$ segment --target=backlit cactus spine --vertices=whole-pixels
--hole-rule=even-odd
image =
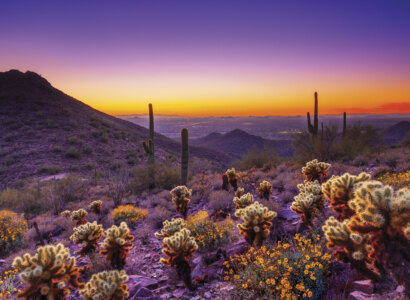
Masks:
[[[13,267],[20,271],[20,278],[29,285],[23,291],[18,294],[19,298],[38,300],[49,299],[56,299],[60,300],[65,299],[70,293],[69,287],[76,289],[84,287],[82,283],[78,282],[80,275],[80,269],[75,266],[76,262],[75,258],[70,256],[70,251],[62,244],[55,245],[46,245],[37,249],[37,253],[33,256],[27,253],[22,257],[16,257],[13,263]]]
[[[260,183],[260,185],[257,189],[260,196],[264,199],[269,200],[270,196],[272,192],[272,186],[269,182],[264,180],[264,181]]]
[[[341,176],[333,176],[326,182],[322,186],[322,192],[326,199],[330,201],[330,205],[332,209],[337,215],[337,220],[342,221],[353,216],[354,212],[349,206],[348,203],[354,196],[354,189],[358,187],[358,185],[371,179],[371,175],[363,172],[357,176],[346,173]]]
[[[75,224],[77,226],[82,225],[87,223],[87,220],[84,218],[89,214],[83,209],[78,209],[80,210],[73,211],[71,214],[71,219]]]
[[[151,103],[149,105],[149,139],[147,144],[144,140],[143,144],[142,144],[145,152],[148,156],[148,165],[149,169],[148,169],[150,181],[150,188],[154,188],[155,186],[155,154],[154,133],[154,122],[153,107]]]
[[[188,175],[188,167],[189,158],[188,137],[188,130],[184,127],[181,131],[181,185],[187,185]]]
[[[76,244],[80,244],[82,248],[76,254],[82,255],[87,255],[92,263],[95,264],[95,252],[98,247],[98,243],[102,236],[103,232],[102,225],[98,225],[96,221],[92,223],[88,223],[81,225],[78,227],[74,228],[74,233],[70,236],[70,240],[71,240]]]
[[[182,214],[185,219],[187,214],[187,213],[191,195],[192,195],[192,190],[189,189],[185,186],[178,186],[171,190],[170,193],[172,197],[172,201],[177,211],[178,212]]]
[[[190,230],[184,228],[172,235],[172,236],[164,238],[163,243],[163,248],[162,252],[168,257],[164,258],[161,258],[160,262],[165,265],[167,265],[176,268],[178,274],[185,284],[188,289],[193,290],[194,288],[191,278],[191,266],[189,260],[198,249],[198,246],[195,240],[190,234]]]
[[[321,186],[318,181],[310,182],[309,181],[302,184],[300,184],[297,186],[299,190],[299,195],[295,196],[290,209],[296,213],[301,215],[300,217],[302,222],[306,224],[310,227],[313,227],[313,218],[318,217],[322,215],[322,211],[324,207],[324,201],[323,196],[321,190]]]
[[[125,222],[122,222],[119,227],[114,225],[106,231],[104,233],[105,238],[102,245],[103,249],[100,252],[101,255],[106,256],[106,260],[110,263],[113,268],[120,270],[124,268],[126,259],[131,247],[133,245],[131,241],[134,239],[134,236],[129,234],[130,230]]]
[[[233,201],[235,205],[235,209],[242,209],[250,205],[254,202],[254,198],[252,194],[248,193],[245,194],[239,197],[234,197]]]
[[[111,271],[104,271],[97,274],[93,274],[89,282],[87,282],[84,288],[80,290],[80,294],[84,300],[125,300],[129,295],[128,291],[128,287],[125,283],[128,279],[128,277],[124,270],[121,271],[115,270]]]
[[[272,220],[277,216],[277,212],[270,211],[265,207],[257,202],[254,203],[242,209],[236,210],[235,215],[243,220],[242,224],[237,224],[240,234],[244,236],[249,245],[259,247],[263,244],[264,240],[269,236],[271,225],[272,227]]]
[[[100,200],[95,200],[97,201],[93,201],[89,206],[90,211],[91,211],[97,214],[100,214],[102,209],[102,201]]]
[[[322,181],[322,179],[328,176],[328,169],[332,166],[329,164],[324,162],[320,162],[316,159],[313,160],[306,163],[305,167],[302,168],[302,172],[305,177],[305,181],[314,181],[316,180],[320,182]]]
[[[174,218],[170,221],[166,220],[163,223],[163,228],[162,228],[160,233],[155,233],[156,238],[162,238],[169,237],[180,231],[184,228],[186,228],[186,226],[185,221],[181,218]]]
[[[233,187],[233,188],[235,192],[238,188],[237,181],[237,176],[235,168],[231,168],[233,169],[229,169],[224,173],[227,175],[229,184]]]

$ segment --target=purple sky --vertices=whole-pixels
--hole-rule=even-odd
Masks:
[[[202,102],[216,103],[224,99],[227,103],[244,102],[252,97],[261,104],[268,102],[277,103],[270,108],[285,113],[281,100],[289,100],[294,108],[306,103],[310,108],[313,92],[316,88],[328,98],[329,111],[336,108],[330,104],[343,96],[350,106],[356,104],[358,97],[362,97],[363,105],[370,108],[392,102],[401,103],[410,101],[410,0],[363,1],[359,0],[327,1],[154,1],[39,1],[1,0],[0,5],[0,72],[13,68],[39,72],[59,88],[80,99],[107,112],[120,113],[126,106],[130,113],[139,113],[149,99],[163,104],[164,113],[173,113],[170,109],[173,103],[182,106],[189,101],[191,107]],[[199,114],[193,108],[185,113]],[[224,108],[216,105],[215,110]]]

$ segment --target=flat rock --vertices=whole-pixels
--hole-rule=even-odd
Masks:
[[[351,289],[355,291],[359,291],[368,294],[372,294],[374,290],[374,286],[371,280],[361,280],[359,281],[354,281],[352,284]]]
[[[351,293],[350,292],[348,299],[349,300],[378,300],[381,298],[376,295],[370,295],[359,291],[355,291]]]

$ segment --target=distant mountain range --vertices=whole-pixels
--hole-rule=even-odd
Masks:
[[[408,121],[402,121],[386,129],[385,134],[385,140],[386,144],[394,144],[399,142],[403,140],[410,131],[410,122]]]
[[[145,127],[102,113],[54,88],[46,79],[33,72],[22,72],[15,70],[0,73],[0,186],[5,186],[13,183],[17,180],[27,179],[36,176],[64,172],[71,172],[90,173],[96,171],[111,171],[120,168],[140,164],[146,162],[146,157],[141,145],[142,141],[147,139],[148,131]],[[156,156],[160,159],[168,158],[174,161],[178,161],[180,157],[180,143],[157,133],[155,137],[156,149]],[[230,156],[215,150],[191,146],[190,151],[191,157],[206,159],[211,163],[224,166],[229,164]]]
[[[204,137],[193,140],[190,141],[194,145],[211,149],[217,149],[233,156],[237,158],[253,150],[261,150],[265,148],[273,148],[281,156],[293,156],[292,140],[269,140],[258,136],[252,135],[240,129],[236,129],[224,134],[214,132],[209,134]]]

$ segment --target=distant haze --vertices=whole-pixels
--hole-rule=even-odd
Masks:
[[[313,91],[319,91],[320,114],[348,113],[410,113],[410,2],[405,0],[376,1],[372,0],[314,1],[299,0],[295,1],[218,1],[214,0],[200,1],[107,1],[6,0],[0,2],[0,72],[12,69],[31,70],[41,74],[57,88],[97,109],[110,114],[122,114],[145,113],[149,102],[155,103],[155,112],[159,114],[176,114],[186,116],[304,115],[307,110],[312,110]]]

